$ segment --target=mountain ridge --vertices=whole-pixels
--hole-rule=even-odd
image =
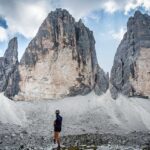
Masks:
[[[110,80],[110,88],[109,86],[109,75],[105,73],[98,63],[95,48],[95,40],[92,31],[84,25],[81,19],[77,22],[67,10],[63,9],[57,9],[49,13],[47,17],[41,25],[35,37],[31,41],[25,51],[19,63],[18,64],[17,38],[10,40],[8,47],[3,57],[0,58],[1,68],[1,92],[5,91],[5,95],[10,98],[18,100],[47,99],[56,99],[70,96],[81,95],[85,95],[92,91],[94,91],[98,96],[106,92],[109,87],[110,89],[112,97],[116,99],[120,93],[129,97],[131,96],[148,98],[150,94],[149,75],[150,70],[149,61],[150,55],[149,51],[150,47],[150,16],[146,14],[142,14],[140,11],[136,11],[133,17],[129,17],[127,24],[127,31],[118,47],[117,51],[114,58],[114,63],[111,71]],[[6,75],[3,71],[8,69]],[[14,53],[13,53],[9,50],[14,49]],[[11,41],[16,41],[13,43],[11,45]],[[5,62],[7,57],[7,63]]]

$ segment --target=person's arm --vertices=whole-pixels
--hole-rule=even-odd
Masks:
[[[56,125],[56,121],[55,120],[53,125],[55,126]]]

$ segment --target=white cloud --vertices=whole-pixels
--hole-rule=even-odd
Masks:
[[[122,28],[124,27],[121,28],[117,31],[110,31],[111,36],[112,34],[113,39],[120,41],[122,40],[123,36],[126,31],[126,28]]]
[[[85,24],[88,24],[91,20],[97,22],[95,23],[99,23],[101,19],[99,15],[94,13],[91,13],[87,16],[82,17],[82,21],[83,20]]]
[[[138,1],[138,5],[142,5],[145,9],[145,10],[150,12],[150,0],[136,0]]]
[[[61,6],[68,9],[73,15],[74,16],[78,19],[79,18],[84,17],[88,15],[93,11],[98,10],[103,10],[107,12],[112,14],[113,13],[119,10],[119,11],[123,11],[126,14],[132,10],[138,8],[140,6],[144,7],[148,12],[150,8],[150,0],[106,0],[81,0],[61,0]]]
[[[125,9],[125,14],[129,14],[128,13],[131,9],[135,9],[138,5],[137,3],[133,3],[131,2],[127,4],[124,9]]]
[[[22,0],[15,2],[17,1],[6,0],[7,2],[8,3],[0,1],[0,14],[4,16],[5,16],[8,25],[8,29],[11,34],[19,33],[23,35],[27,38],[29,38],[33,37],[36,33],[40,25],[44,19],[47,15],[50,10],[51,10],[50,5],[48,5],[48,0],[44,1],[38,0],[37,1],[29,0],[31,1],[27,0],[26,2]]]
[[[117,10],[119,10],[119,6],[118,5],[115,1],[111,0],[109,2],[108,0],[105,4],[104,2],[104,10],[107,12],[112,13],[116,11]]]
[[[17,1],[13,0],[0,0],[0,15],[2,15],[6,18],[8,26],[9,26],[9,34],[14,35],[15,33],[19,33],[23,35],[27,38],[32,38],[36,33],[39,27],[44,19],[50,11],[57,7],[60,7],[68,9],[71,14],[77,19],[85,17],[89,17],[98,21],[100,21],[99,20],[98,16],[93,15],[93,11],[99,10],[103,10],[108,13],[113,13],[119,10],[123,11],[127,14],[130,10],[137,8],[139,6],[143,6],[146,10],[150,10],[150,1],[148,0],[107,0],[109,1],[103,0],[35,0],[25,0],[27,1],[21,0]]]
[[[138,8],[140,6],[141,6],[147,11],[149,11],[150,7],[150,0],[131,0],[125,5],[124,10],[126,15],[130,10],[132,10]]]
[[[93,10],[97,10],[101,8],[103,2],[104,4],[105,0],[91,0],[93,1],[89,0],[61,0],[61,6],[64,8],[68,9],[73,16],[77,19],[81,18],[82,17],[86,16],[92,12]]]
[[[60,6],[69,10],[73,15],[74,16],[78,19],[82,17],[84,17],[88,15],[93,11],[100,10],[104,10],[104,11],[112,14],[113,13],[119,10],[126,12],[129,12],[131,9],[141,5],[141,3],[136,1],[144,1],[145,7],[147,2],[148,4],[148,0],[106,0],[81,0],[61,0],[61,4]],[[135,4],[135,3],[138,4],[134,7],[130,7]]]
[[[0,42],[2,42],[6,41],[8,37],[7,30],[1,27],[0,28]]]
[[[45,11],[43,6],[43,8],[37,4],[37,5],[32,4],[28,4],[24,6],[24,4],[22,4],[20,5],[22,12],[19,16],[18,14],[15,19],[10,16],[8,16],[8,25],[11,32],[18,32],[28,38],[29,38],[33,37],[36,33],[38,28],[42,22],[43,20],[47,15],[46,9]]]

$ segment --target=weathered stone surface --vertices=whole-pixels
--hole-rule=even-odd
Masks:
[[[80,94],[84,95],[88,93],[93,90],[96,84],[96,93],[100,94],[106,91],[108,86],[108,79],[103,71],[99,67],[97,61],[95,49],[95,42],[92,31],[91,31],[83,24],[81,20],[79,22],[75,22],[75,20],[66,10],[58,9],[55,11],[50,13],[41,25],[37,34],[29,44],[20,62],[19,70],[20,72],[20,78],[21,80],[19,84],[20,88],[19,95],[15,99],[27,100],[40,99],[52,99],[61,98],[67,96],[72,96]],[[97,76],[98,81],[99,82],[95,83],[95,76]],[[104,88],[102,88],[102,84],[104,84]]]
[[[61,140],[61,144],[66,146],[63,149],[69,150],[74,148],[72,147],[77,147],[74,149],[91,149],[95,150],[97,146],[108,146],[107,150],[108,149],[119,149],[132,150],[142,149],[149,150],[150,146],[150,134],[147,132],[132,132],[130,133],[121,135],[121,134],[101,133],[102,134],[96,133],[88,133],[77,135],[65,135],[67,136],[62,135]],[[35,132],[31,133],[26,130],[27,129],[22,127],[10,124],[2,124],[0,121],[0,148],[3,150],[10,150],[8,149],[15,150],[27,149],[32,150],[44,150],[50,148],[53,141],[52,133],[50,133],[46,136],[45,136],[41,133],[42,134],[38,134]],[[124,147],[119,147],[121,146],[126,146]]]
[[[146,14],[141,14],[141,12],[140,11],[136,11],[133,17],[130,17],[127,24],[127,31],[125,34],[123,39],[120,44],[118,48],[114,59],[114,63],[111,72],[111,76],[110,83],[111,81],[111,86],[110,90],[113,98],[117,98],[118,93],[121,93],[127,96],[136,96],[149,97],[150,95],[150,42],[150,17]]]
[[[19,80],[18,63],[18,53],[17,48],[18,50],[17,38],[15,37],[9,41],[8,47],[5,52],[4,57],[1,57],[0,60],[0,92],[4,92],[6,96],[8,96],[10,98],[16,94],[18,93],[19,89],[18,82],[19,84]]]
[[[97,95],[100,95],[106,92],[109,87],[109,75],[104,73],[104,72],[99,66],[98,64],[97,66],[97,72],[96,70],[97,73],[95,75],[95,85],[94,90]]]

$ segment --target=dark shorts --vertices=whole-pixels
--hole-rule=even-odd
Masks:
[[[56,132],[61,132],[61,128],[55,127],[54,130]]]

